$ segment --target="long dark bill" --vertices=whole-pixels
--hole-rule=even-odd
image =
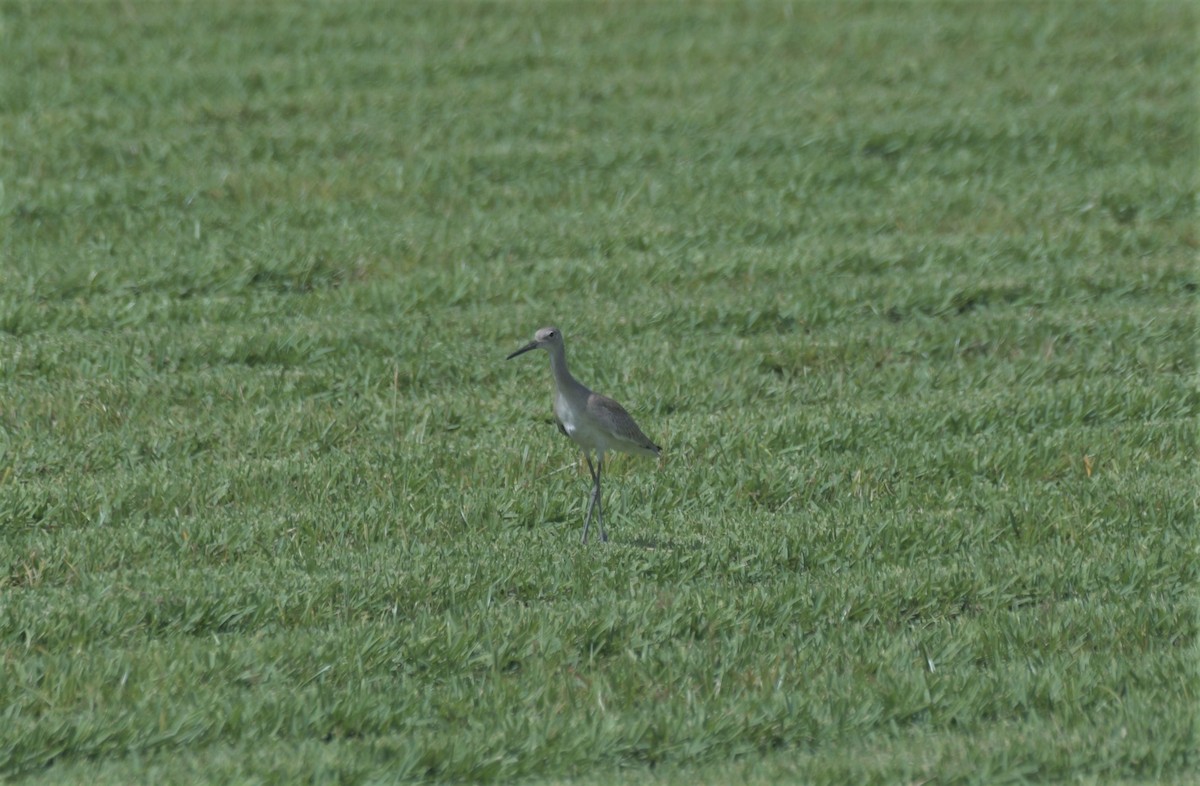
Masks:
[[[532,342],[527,345],[519,349],[507,356],[506,360],[510,360],[524,353],[532,350],[538,348],[537,342]]]

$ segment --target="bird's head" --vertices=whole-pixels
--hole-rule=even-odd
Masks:
[[[511,359],[534,349],[545,349],[552,352],[564,345],[561,331],[555,327],[544,327],[537,331],[533,341],[510,354],[506,359]]]

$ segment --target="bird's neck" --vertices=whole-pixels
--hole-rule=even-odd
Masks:
[[[557,388],[564,391],[572,391],[583,386],[569,373],[565,355],[565,351],[549,352],[551,368]]]

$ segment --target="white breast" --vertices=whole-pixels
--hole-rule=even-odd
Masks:
[[[584,402],[579,402],[577,407],[560,392],[555,396],[554,412],[569,437],[577,444],[586,449],[604,451],[609,449],[609,435],[588,416]]]

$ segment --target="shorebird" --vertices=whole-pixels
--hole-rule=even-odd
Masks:
[[[581,541],[586,544],[594,510],[597,516],[601,542],[606,542],[601,499],[601,477],[606,451],[613,450],[638,455],[659,457],[661,449],[646,436],[625,409],[612,399],[594,392],[575,379],[568,370],[562,333],[556,327],[544,327],[536,332],[534,340],[506,357],[510,360],[534,349],[545,349],[549,355],[555,386],[553,409],[559,430],[581,448],[593,481],[592,492],[586,515]],[[592,464],[591,453],[596,453],[596,464]]]

